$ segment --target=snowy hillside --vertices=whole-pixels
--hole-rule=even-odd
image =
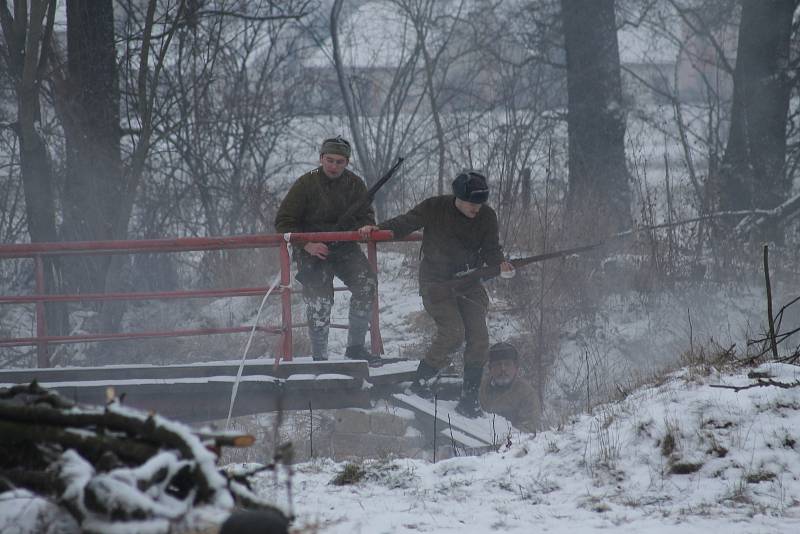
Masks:
[[[293,507],[299,526],[312,527],[311,532],[346,533],[457,532],[461,534],[497,532],[537,532],[570,533],[603,530],[608,532],[685,533],[721,531],[744,533],[800,533],[800,367],[777,364],[760,368],[770,369],[775,381],[799,387],[754,387],[738,391],[713,386],[744,386],[756,383],[744,370],[723,373],[698,364],[664,377],[663,382],[642,387],[622,401],[597,407],[591,415],[581,415],[560,429],[522,438],[497,453],[448,459],[435,464],[414,460],[369,461],[347,467],[349,477],[358,481],[338,486],[331,483],[347,466],[324,460],[296,465],[292,481]],[[260,479],[257,489],[262,495],[288,507],[285,478],[276,482],[271,473]]]

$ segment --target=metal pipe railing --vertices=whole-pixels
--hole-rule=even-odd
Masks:
[[[279,359],[292,360],[292,330],[305,324],[292,324],[292,280],[289,244],[306,242],[363,241],[357,232],[324,232],[281,234],[264,234],[226,237],[64,242],[0,245],[0,259],[31,258],[35,261],[35,295],[0,295],[0,305],[21,304],[35,304],[36,337],[0,339],[0,347],[37,346],[37,366],[50,367],[49,346],[54,344],[105,341],[127,339],[205,335],[248,332],[253,327],[238,327],[148,332],[81,334],[62,336],[47,335],[45,304],[53,302],[184,299],[211,297],[229,297],[263,295],[268,287],[236,287],[232,288],[168,291],[95,293],[87,294],[47,294],[44,273],[44,257],[52,256],[157,253],[168,253],[230,249],[279,248],[279,259],[281,271],[279,289],[282,319],[280,326],[259,326],[255,328],[262,332],[281,335]],[[382,354],[383,345],[380,333],[378,298],[376,294],[372,309],[371,346],[372,354]],[[369,263],[377,274],[377,242],[393,240],[389,231],[374,231],[367,245]],[[419,233],[405,238],[412,241],[421,239]]]

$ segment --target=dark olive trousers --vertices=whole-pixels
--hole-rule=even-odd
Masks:
[[[484,288],[480,283],[475,285],[457,293],[439,291],[436,286],[423,286],[421,291],[424,309],[433,319],[436,325],[436,331],[424,359],[432,368],[441,369],[450,364],[450,355],[460,348],[461,344],[466,342],[464,353],[464,367],[482,367],[488,359],[489,336],[486,321],[487,308],[489,300]]]
[[[377,276],[373,271],[359,245],[355,243],[342,243],[333,245],[326,261],[311,256],[301,249],[297,249],[294,254],[299,272],[303,273],[303,281],[302,292],[306,307],[309,335],[312,346],[312,352],[315,359],[327,359],[327,350],[330,322],[330,315],[334,300],[333,278],[337,277],[347,286],[351,293],[349,316],[348,346],[363,346],[371,315],[371,308],[377,287]]]

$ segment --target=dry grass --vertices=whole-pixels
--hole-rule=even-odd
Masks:
[[[759,470],[759,471],[748,473],[745,478],[746,481],[751,484],[763,482],[768,481],[775,479],[777,475],[775,473],[765,470]]]
[[[366,475],[366,471],[363,466],[363,465],[355,463],[346,463],[340,472],[332,479],[330,483],[337,486],[340,486],[356,484],[364,479]]]
[[[660,449],[662,456],[667,457],[671,456],[675,452],[676,446],[676,440],[673,433],[669,430],[661,441]]]
[[[686,368],[689,373],[689,377],[693,379],[701,379],[710,375],[715,371],[731,371],[742,367],[742,362],[738,360],[735,346],[728,347],[724,347],[713,341],[706,346],[692,347],[680,355],[679,362],[682,367]]]

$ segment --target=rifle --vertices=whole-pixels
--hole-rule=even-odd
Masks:
[[[529,264],[580,253],[604,246],[611,241],[631,236],[642,232],[684,225],[707,220],[720,216],[741,215],[745,212],[729,212],[702,216],[694,218],[653,225],[647,225],[625,230],[612,235],[601,241],[595,243],[567,249],[560,250],[542,254],[508,260],[515,269]],[[435,292],[455,292],[465,287],[479,279],[490,279],[500,274],[500,266],[496,265],[470,269],[456,273],[453,279],[433,284]]]
[[[493,278],[499,275],[501,271],[499,265],[493,265],[461,271],[455,274],[453,279],[433,284],[436,292],[442,291],[457,292],[466,287],[477,280],[484,280]],[[603,241],[587,245],[566,249],[525,257],[510,259],[508,261],[515,269],[521,267],[534,263],[557,258],[564,257],[595,249],[604,245],[608,241]]]
[[[342,231],[353,230],[356,215],[365,208],[371,205],[378,190],[393,176],[404,160],[404,157],[398,157],[397,160],[391,168],[368,189],[366,193],[359,202],[353,204],[338,218],[332,231]],[[297,281],[304,285],[309,281],[309,278],[322,260],[314,256],[310,256],[304,260],[295,276]],[[328,247],[333,248],[334,243],[331,243]]]
[[[357,213],[363,209],[371,205],[378,190],[392,177],[404,160],[404,157],[398,157],[397,160],[391,168],[378,180],[370,187],[360,202],[352,205],[337,219],[335,231],[344,231],[351,230]]]

